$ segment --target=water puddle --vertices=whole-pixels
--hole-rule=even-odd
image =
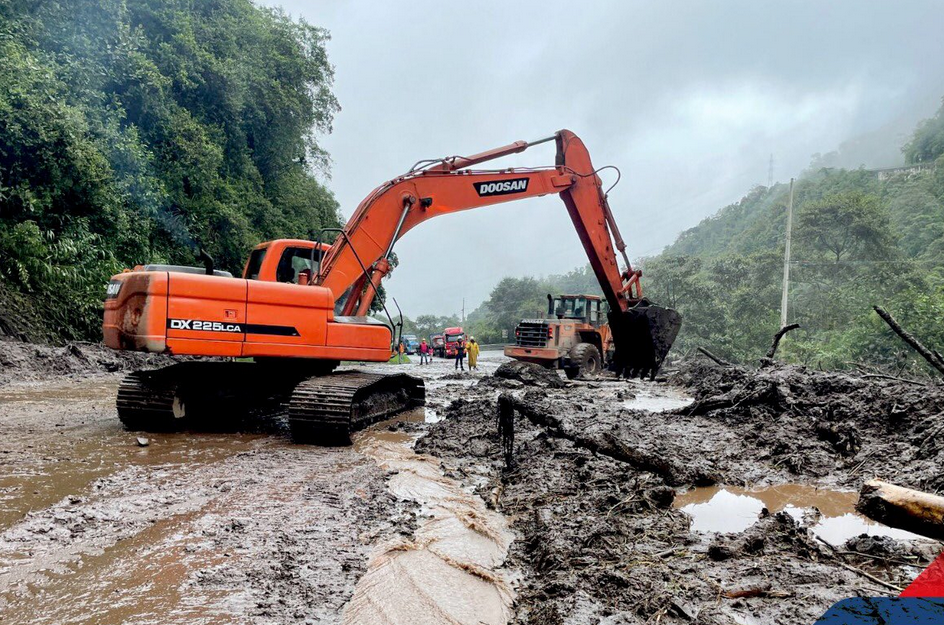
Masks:
[[[678,496],[673,505],[692,517],[691,530],[697,532],[740,533],[756,523],[762,510],[766,508],[772,513],[784,511],[805,525],[817,536],[834,546],[839,546],[857,535],[884,536],[901,540],[926,540],[917,535],[882,525],[857,513],[854,508],[858,498],[858,492],[820,489],[807,485],[787,484],[760,489],[751,490],[728,486],[699,487]]]
[[[663,412],[683,408],[692,404],[694,400],[673,389],[662,387],[637,386],[635,390],[636,396],[621,403],[624,408],[635,410],[643,410],[651,412]]]
[[[482,500],[464,489],[458,482],[442,475],[437,458],[415,453],[412,448],[416,435],[381,428],[362,433],[354,442],[356,450],[374,459],[382,469],[392,473],[387,487],[399,498],[416,502],[421,508],[413,541],[402,540],[382,545],[369,562],[367,572],[358,583],[352,598],[343,611],[343,623],[379,625],[438,623],[504,624],[511,618],[514,595],[508,582],[498,569],[504,561],[512,538],[502,515],[487,509]],[[411,420],[427,419],[430,415],[415,410]]]

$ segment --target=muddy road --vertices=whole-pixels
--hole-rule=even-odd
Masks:
[[[433,421],[454,396],[497,367],[500,355],[484,354],[482,372],[456,380],[452,363],[439,360],[432,365],[374,366],[377,371],[405,370],[429,378],[429,406],[357,435],[353,446],[328,448],[294,445],[279,418],[247,424],[251,432],[147,434],[124,431],[116,416],[114,400],[120,374],[86,374],[81,365],[37,374],[23,357],[17,363],[22,374],[0,388],[0,623],[325,623],[414,622],[417,605],[430,614],[433,622],[453,619],[503,623],[510,619],[513,590],[498,569],[512,539],[502,519],[455,481],[443,478],[435,459],[417,457],[410,449],[425,420]],[[405,599],[402,579],[409,579],[413,597]]]
[[[419,374],[427,380],[427,406],[359,433],[350,447],[323,448],[293,445],[279,417],[243,424],[250,431],[141,434],[122,429],[113,402],[120,374],[95,373],[99,357],[82,353],[58,376],[8,374],[0,393],[0,623],[368,623],[811,623],[835,600],[856,595],[893,595],[940,551],[940,544],[875,524],[854,512],[857,485],[875,475],[934,490],[944,449],[936,443],[936,414],[944,409],[940,389],[890,387],[784,369],[720,371],[699,364],[657,383],[606,379],[568,382],[556,373],[513,371],[506,378],[492,375],[506,361],[499,353],[483,352],[478,373],[456,374],[451,361],[366,368]],[[497,425],[497,399],[502,395],[514,403],[513,465],[506,468]],[[29,358],[17,364],[29,373]]]

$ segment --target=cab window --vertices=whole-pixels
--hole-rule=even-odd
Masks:
[[[286,283],[298,283],[298,274],[302,271],[314,271],[312,248],[290,247],[284,250],[276,270],[276,281]],[[320,260],[322,254],[321,250],[314,250],[314,261]]]
[[[255,280],[258,278],[267,249],[268,248],[263,248],[259,249],[254,249],[251,253],[247,267],[246,274],[246,279]]]

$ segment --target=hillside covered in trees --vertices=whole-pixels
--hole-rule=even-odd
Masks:
[[[923,366],[872,311],[872,305],[883,305],[927,344],[944,348],[944,105],[934,117],[921,123],[902,150],[907,163],[916,167],[880,175],[875,171],[811,167],[795,183],[789,321],[802,325],[783,342],[779,355],[785,359],[827,369],[875,364],[891,368]],[[769,188],[757,186],[741,199],[684,233],[660,255],[642,260],[646,293],[655,302],[678,309],[685,319],[675,353],[687,353],[700,346],[733,361],[755,361],[763,355],[779,325],[788,184],[777,184]],[[546,292],[600,291],[588,268],[567,275],[581,280],[505,278],[469,319],[469,329],[487,342],[500,339],[500,328],[513,328],[517,319],[543,309]]]
[[[112,273],[141,262],[166,262],[193,265],[195,247],[204,247],[222,268],[240,273],[248,250],[260,241],[277,236],[311,238],[320,227],[339,225],[337,201],[313,174],[327,167],[327,155],[319,147],[315,134],[328,131],[339,107],[331,90],[333,72],[325,52],[326,31],[246,0],[215,0],[207,2],[128,0],[11,0],[0,4],[0,333],[41,340],[99,339],[104,286]]]

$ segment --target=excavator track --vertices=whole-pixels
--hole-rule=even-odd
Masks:
[[[148,372],[136,372],[126,375],[119,385],[116,402],[119,419],[130,430],[171,430],[179,428],[184,414],[179,401],[176,397],[176,385],[166,380],[161,380]]]
[[[299,383],[290,398],[288,418],[293,439],[297,442],[328,444],[348,442],[352,433],[407,409],[423,405],[425,401],[425,385],[422,379],[404,374],[383,375],[350,371],[309,378]]]

